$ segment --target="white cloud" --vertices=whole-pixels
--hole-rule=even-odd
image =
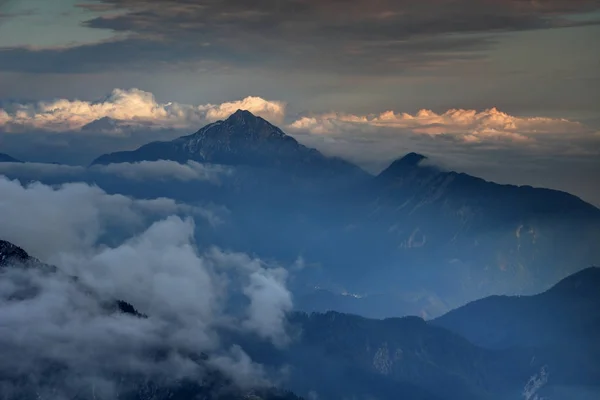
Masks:
[[[219,178],[224,175],[230,175],[233,169],[218,165],[203,164],[193,161],[189,161],[185,164],[181,164],[174,161],[159,160],[157,161],[145,161],[133,163],[124,163],[93,166],[92,170],[115,175],[124,178],[134,180],[167,180],[174,179],[182,181],[190,181],[197,180],[204,181],[219,182]]]
[[[0,109],[0,130],[7,132],[18,132],[36,130],[59,132],[87,131],[95,133],[109,133],[116,134],[143,129],[197,129],[210,122],[226,118],[238,109],[246,109],[275,123],[283,123],[286,111],[286,103],[250,96],[240,100],[216,104],[191,105],[172,102],[158,103],[153,94],[142,90],[134,89],[115,89],[105,99],[94,102],[64,99],[26,104],[10,103]],[[447,135],[469,143],[493,141],[532,142],[541,134],[590,133],[589,128],[577,122],[559,118],[514,116],[493,108],[485,110],[452,109],[440,114],[424,109],[414,114],[387,111],[379,114],[359,115],[340,113],[329,113],[302,117],[288,125],[289,131],[326,135],[340,135],[349,131],[376,132],[383,128],[414,134],[434,136]]]
[[[26,162],[22,163],[14,163],[10,162],[0,163],[0,174],[29,179],[40,179],[52,177],[73,178],[83,179],[90,173],[97,173],[117,176],[124,179],[140,181],[153,180],[167,181],[174,180],[185,182],[194,181],[205,181],[219,184],[221,177],[233,174],[233,169],[225,166],[199,163],[192,161],[182,164],[173,161],[163,160],[157,161],[145,161],[133,163],[126,163],[102,165],[95,165],[88,169],[84,167],[55,164]]]
[[[254,363],[249,356],[245,353],[241,347],[237,345],[233,345],[227,353],[216,355],[209,360],[210,363],[222,370],[231,371],[236,371],[233,376],[234,382],[241,387],[246,387],[250,388],[263,386],[269,383],[265,376],[265,372],[261,365]]]
[[[537,136],[546,134],[583,133],[593,133],[592,130],[577,122],[563,119],[540,117],[516,117],[500,111],[494,108],[481,111],[460,109],[452,109],[440,114],[424,109],[413,115],[406,113],[397,113],[389,111],[376,115],[359,115],[332,113],[300,118],[289,125],[290,130],[305,131],[313,134],[326,135],[341,135],[345,132],[356,130],[361,130],[369,132],[377,132],[376,128],[385,128],[398,131],[406,134],[419,134],[432,136],[447,135],[465,142],[505,141],[518,142],[527,142],[534,141]]]
[[[211,259],[224,268],[237,270],[244,269],[247,278],[243,283],[243,293],[250,299],[246,317],[241,327],[255,332],[264,338],[272,340],[276,345],[281,346],[287,344],[288,337],[285,331],[285,319],[286,313],[292,311],[293,305],[291,294],[285,286],[288,276],[287,270],[280,268],[265,268],[260,260],[252,259],[245,254],[239,253],[225,253],[216,248],[212,248],[208,253]]]
[[[2,196],[0,203],[0,215],[4,216],[0,229],[0,238],[10,241],[25,248],[36,257],[52,262],[61,254],[84,249],[91,251],[104,234],[116,229],[120,232],[132,233],[146,226],[149,218],[179,213],[206,217],[210,221],[215,218],[209,211],[187,205],[179,204],[171,199],[163,198],[144,200],[139,200],[117,194],[109,195],[100,188],[83,183],[69,183],[54,187],[37,182],[22,186],[20,182],[0,176],[0,192]]]
[[[59,176],[64,177],[76,177],[84,175],[87,168],[80,166],[74,166],[57,164],[24,162],[20,163],[7,162],[3,163],[0,163],[0,174],[30,178],[31,179],[40,179]]]
[[[278,122],[282,120],[285,113],[285,104],[277,101],[270,101],[257,97],[250,97],[237,101],[218,104],[191,105],[172,102],[158,103],[152,93],[133,88],[134,89],[114,89],[108,97],[99,101],[91,102],[79,100],[60,99],[25,104],[15,103],[6,105],[0,109],[0,129],[6,132],[16,132],[36,130],[55,132],[65,132],[85,130],[100,133],[119,133],[134,129],[198,129],[205,123],[225,118],[240,108],[245,109],[265,118]]]
[[[291,297],[285,286],[286,275],[278,268],[270,268],[260,261],[241,254],[232,254],[214,249],[205,254],[198,253],[194,238],[193,219],[174,216],[158,219],[147,228],[138,229],[145,209],[172,211],[172,203],[161,199],[151,202],[142,202],[117,195],[107,195],[97,188],[83,184],[72,184],[54,188],[39,184],[24,186],[0,177],[0,214],[4,216],[0,228],[0,238],[10,240],[59,267],[59,272],[44,272],[36,269],[4,268],[0,283],[0,354],[0,374],[14,378],[0,384],[0,395],[17,392],[21,398],[35,393],[57,399],[73,398],[74,393],[93,393],[97,399],[116,398],[117,383],[113,378],[129,374],[138,374],[153,382],[173,381],[183,377],[201,378],[202,370],[191,355],[202,353],[209,355],[208,362],[231,376],[239,385],[259,385],[267,383],[263,369],[251,361],[239,346],[221,343],[220,334],[224,328],[272,339],[277,345],[285,341],[284,315],[291,308]],[[107,313],[101,305],[116,299],[127,301],[149,317],[145,319]],[[133,234],[113,245],[102,245],[100,237],[105,228],[113,224],[129,227]],[[227,308],[229,297],[241,294],[246,297],[249,305],[239,313],[230,313]],[[164,350],[164,357],[157,358],[158,350]],[[23,386],[17,387],[12,382],[23,382]],[[257,305],[261,306],[261,315],[257,315]]]

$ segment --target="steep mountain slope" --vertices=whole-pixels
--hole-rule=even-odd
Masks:
[[[506,348],[514,346],[539,347],[558,344],[574,343],[588,345],[596,342],[600,333],[600,268],[590,267],[562,280],[550,289],[540,294],[532,296],[494,296],[475,301],[435,319],[432,323],[458,333],[478,345],[494,348]]]
[[[3,268],[17,266],[24,268],[32,268],[46,272],[56,272],[56,267],[46,264],[35,258],[30,256],[26,251],[10,242],[2,240],[0,240],[0,273]]]
[[[438,280],[435,294],[462,291],[473,298],[499,293],[513,294],[532,293],[546,289],[553,283],[576,271],[578,267],[592,264],[600,260],[600,250],[595,244],[600,238],[600,210],[574,196],[563,192],[526,186],[502,185],[461,173],[444,171],[428,163],[425,156],[411,153],[393,163],[371,182],[366,198],[367,205],[354,224],[367,226],[374,230],[387,233],[381,240],[398,249],[399,258],[397,263],[418,265],[418,272],[423,280]],[[466,298],[455,298],[454,305],[460,305]]]
[[[0,239],[0,268],[16,262],[22,263],[32,259],[24,250],[17,246],[9,242]]]
[[[0,162],[16,162],[20,163],[23,162],[10,156],[6,154],[2,153],[0,153]]]
[[[600,268],[588,268],[564,279],[549,290],[538,295],[513,297],[503,296],[495,296],[476,301],[449,313],[433,321],[432,324],[448,329],[464,336],[474,343],[487,348],[498,349],[503,352],[519,351],[524,352],[528,349],[535,358],[531,360],[542,361],[546,366],[551,382],[542,395],[552,398],[563,399],[579,398],[586,399],[600,397],[600,340]]]
[[[295,314],[290,317],[291,326],[297,329],[296,339],[286,349],[274,349],[268,345],[258,346],[254,343],[243,345],[252,358],[279,368],[287,364],[289,371],[289,389],[306,396],[309,389],[324,399],[346,398],[392,400],[400,398],[415,399],[459,399],[463,400],[508,399],[519,399],[519,393],[531,375],[541,368],[543,360],[531,362],[532,353],[528,351],[500,352],[478,348],[464,339],[444,329],[429,325],[420,318],[412,317],[378,320],[334,312],[323,313]]]
[[[394,162],[374,179],[380,186],[382,191],[388,193],[395,202],[400,201],[402,207],[416,213],[424,213],[432,207],[445,207],[449,213],[462,207],[469,207],[470,215],[463,216],[475,225],[466,228],[476,228],[478,224],[484,225],[490,220],[495,221],[500,218],[514,219],[535,216],[565,217],[569,216],[585,218],[592,216],[596,217],[600,216],[600,210],[576,197],[567,193],[554,190],[526,186],[504,185],[491,182],[466,174],[443,170],[427,163],[427,157],[416,153],[410,153]]]

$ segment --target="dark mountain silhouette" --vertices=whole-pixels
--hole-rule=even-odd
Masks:
[[[463,336],[479,346],[504,352],[519,351],[532,354],[532,360],[544,362],[552,379],[552,385],[546,395],[558,398],[597,398],[600,394],[600,362],[600,342],[598,338],[600,334],[600,268],[588,268],[564,279],[547,291],[533,296],[494,296],[473,302],[432,321],[434,325],[443,327]],[[571,388],[561,395],[561,388]]]
[[[438,206],[442,203],[452,202],[457,205],[474,207],[479,213],[495,211],[501,215],[488,215],[489,218],[509,216],[514,218],[535,215],[594,217],[600,216],[600,210],[578,198],[565,192],[528,186],[502,185],[466,174],[443,170],[431,164],[422,164],[427,157],[414,153],[409,154],[395,161],[377,176],[377,180],[385,190],[393,193],[394,199],[408,201],[404,208],[414,209],[425,206],[428,210],[433,206]]]
[[[564,279],[547,291],[534,296],[494,296],[475,301],[435,319],[432,323],[438,326],[444,327],[465,337],[475,344],[492,348],[506,348],[516,346],[539,347],[568,343],[589,344],[596,342],[600,333],[600,268],[591,267],[574,274]]]
[[[343,378],[342,385],[355,385],[354,391],[369,397],[392,400],[398,398],[421,399],[495,399],[519,389],[534,369],[523,354],[500,354],[478,348],[461,337],[446,330],[431,326],[418,317],[411,317],[376,320],[334,312],[321,314],[298,314],[293,317],[292,322],[302,327],[296,352],[302,356],[288,355],[289,359],[311,358],[314,362],[313,373],[327,379],[330,370],[336,370],[337,374],[352,376],[352,380]],[[378,381],[388,382],[383,386],[378,385]],[[342,389],[336,389],[348,396]]]
[[[258,167],[281,168],[289,172],[312,175],[319,174],[348,174],[358,176],[367,174],[352,164],[337,158],[326,157],[316,150],[304,146],[264,119],[244,110],[238,110],[225,120],[212,123],[204,127],[194,134],[181,137],[169,142],[152,142],[135,150],[113,153],[100,156],[91,165],[130,162],[164,160],[183,162],[190,160],[216,164],[253,166]]]
[[[297,313],[290,317],[291,326],[296,328],[295,340],[285,349],[274,349],[268,344],[258,344],[254,341],[243,343],[244,348],[253,359],[274,368],[289,367],[289,389],[306,396],[309,388],[324,399],[351,398],[376,398],[382,400],[392,400],[400,398],[417,399],[505,400],[522,398],[523,389],[531,377],[545,370],[552,378],[543,390],[561,390],[565,393],[578,393],[583,388],[589,393],[600,393],[599,381],[600,375],[596,358],[588,356],[583,348],[572,347],[566,350],[561,347],[516,347],[500,350],[484,348],[473,344],[459,335],[415,317],[410,317],[375,320],[347,314],[330,312],[307,314]]]
[[[2,267],[14,262],[22,263],[33,259],[27,254],[24,250],[17,246],[9,242],[0,239],[0,266]]]
[[[14,158],[6,154],[2,153],[0,153],[0,162],[16,162],[20,163],[23,161]]]

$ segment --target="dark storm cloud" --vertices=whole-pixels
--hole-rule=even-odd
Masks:
[[[234,37],[240,31],[261,36],[281,35],[292,39],[298,32],[310,37],[330,33],[342,34],[344,38],[377,39],[400,39],[410,35],[471,32],[485,32],[497,30],[531,29],[562,25],[566,14],[590,11],[600,8],[598,0],[561,0],[541,1],[519,0],[428,0],[417,2],[410,0],[263,0],[248,2],[237,0],[168,0],[103,0],[104,4],[113,5],[114,9],[132,10],[117,17],[104,17],[90,21],[87,25],[123,31],[134,31],[167,36],[176,33],[189,32],[203,33],[220,31],[221,36]],[[158,26],[154,23],[158,20],[164,23]]]
[[[129,69],[147,68],[150,61],[153,67],[169,66],[179,62],[196,61],[200,58],[214,59],[221,55],[209,49],[191,54],[186,52],[184,47],[175,45],[163,46],[147,39],[137,38],[132,38],[125,40],[112,40],[73,47],[38,49],[33,49],[22,47],[0,48],[0,70],[15,72],[39,72],[80,73],[112,70],[120,68],[124,65]]]
[[[567,19],[568,14],[600,10],[600,0],[559,0],[539,2],[520,0],[454,0],[398,1],[384,0],[368,1],[266,0],[249,2],[237,0],[103,0],[101,4],[79,5],[92,11],[113,11],[84,23],[89,27],[112,30],[127,37],[103,43],[72,48],[40,50],[10,48],[0,49],[0,70],[61,71],[87,71],[125,64],[166,63],[212,61],[228,65],[317,68],[328,68],[351,72],[394,72],[407,67],[434,65],[442,61],[468,60],[482,55],[481,50],[493,43],[493,32],[525,30],[594,23],[598,21],[573,21]]]

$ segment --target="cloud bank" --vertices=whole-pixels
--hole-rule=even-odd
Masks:
[[[221,178],[233,174],[233,169],[225,166],[199,163],[193,161],[189,161],[183,164],[167,160],[158,160],[156,161],[145,161],[133,163],[126,163],[102,165],[95,165],[89,168],[67,165],[43,163],[21,162],[8,162],[0,163],[0,173],[13,177],[35,180],[54,177],[77,179],[82,179],[98,174],[115,176],[126,180],[143,181],[179,181],[183,182],[202,181],[218,184]]]
[[[226,118],[238,109],[245,109],[276,124],[282,124],[286,117],[286,104],[279,101],[271,101],[258,97],[248,97],[242,100],[219,104],[193,105],[174,103],[158,103],[152,93],[133,88],[128,90],[116,89],[103,100],[92,102],[65,99],[27,104],[7,103],[0,110],[0,131],[7,132],[43,131],[60,133],[79,132],[125,134],[142,129],[163,130],[196,130],[206,123]],[[465,142],[503,141],[526,142],[545,134],[592,134],[592,130],[579,122],[566,119],[530,116],[513,116],[494,108],[484,110],[462,109],[451,109],[439,114],[425,108],[414,114],[389,110],[380,114],[360,115],[335,112],[301,117],[286,126],[292,132],[306,132],[314,134],[331,135],[350,134],[358,130],[369,132],[379,127],[432,136],[450,136]]]
[[[156,161],[145,161],[134,163],[124,163],[103,165],[103,166],[96,165],[91,168],[92,171],[98,171],[105,174],[112,174],[126,179],[137,180],[168,180],[173,179],[181,181],[209,181],[215,183],[219,182],[220,177],[232,174],[233,170],[230,168],[218,165],[203,164],[193,161],[189,161],[184,164],[166,160],[160,160]]]
[[[82,183],[68,183],[55,187],[36,182],[23,186],[17,181],[0,176],[0,190],[2,197],[0,204],[0,213],[3,217],[3,222],[0,227],[0,237],[26,249],[34,256],[53,263],[62,252],[91,251],[102,239],[107,232],[117,230],[127,235],[140,231],[154,218],[177,214],[202,215],[201,209],[176,202],[169,198],[146,199],[135,199],[117,194],[108,194],[98,187]]]
[[[525,142],[532,141],[543,134],[579,134],[594,133],[591,129],[577,122],[563,119],[540,117],[522,117],[512,116],[493,108],[481,111],[462,109],[452,109],[440,114],[424,109],[413,115],[406,113],[397,113],[393,111],[389,111],[376,115],[357,115],[333,113],[301,118],[288,125],[293,130],[306,131],[313,134],[332,135],[341,135],[350,130],[364,130],[368,133],[369,128],[388,128],[415,134],[422,134],[431,136],[444,135],[450,136],[464,142],[479,142],[505,140],[515,142]]]
[[[270,101],[257,97],[248,97],[244,99],[220,104],[190,105],[171,102],[159,104],[152,93],[133,88],[128,90],[114,89],[109,96],[102,100],[91,102],[79,100],[59,99],[26,104],[16,103],[4,105],[0,110],[0,129],[6,132],[20,132],[36,130],[52,132],[64,132],[75,131],[118,134],[138,129],[196,129],[206,123],[226,118],[238,109],[246,109],[275,123],[281,122],[285,113],[285,104],[277,101]]]
[[[219,334],[225,330],[264,337],[279,345],[288,342],[283,317],[292,307],[291,295],[285,286],[287,277],[285,270],[278,267],[268,267],[260,261],[241,254],[227,253],[215,248],[205,254],[198,254],[194,240],[194,223],[192,219],[173,215],[166,217],[154,216],[154,223],[139,225],[146,213],[145,204],[119,196],[108,195],[89,185],[75,184],[54,188],[39,184],[25,186],[0,178],[3,199],[0,205],[3,223],[0,227],[0,238],[11,240],[45,261],[53,261],[60,267],[57,272],[23,268],[3,268],[0,273],[0,350],[4,356],[0,362],[1,375],[11,378],[0,382],[0,395],[11,397],[33,395],[63,400],[79,395],[108,399],[136,388],[127,386],[128,377],[138,377],[154,384],[171,384],[184,377],[200,381],[207,365],[217,368],[234,379],[238,385],[249,386],[269,384],[264,370],[252,362],[240,346],[223,343]],[[104,228],[113,224],[128,226],[133,234],[113,245],[104,245],[101,239]],[[108,312],[105,306],[116,299],[126,301],[149,318]],[[233,293],[242,293],[247,303],[235,312],[229,312],[228,303]],[[207,355],[206,363],[197,363],[201,353]]]

